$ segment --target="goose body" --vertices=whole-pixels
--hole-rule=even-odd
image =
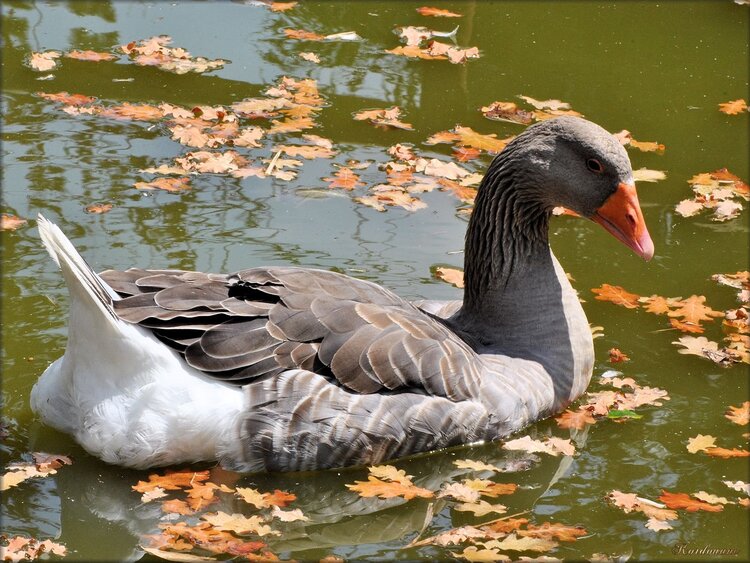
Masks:
[[[32,389],[31,406],[46,424],[73,435],[86,450],[107,462],[138,468],[215,459],[227,468],[245,471],[318,469],[371,463],[459,444],[497,439],[563,409],[584,392],[593,371],[593,347],[587,320],[571,285],[548,245],[547,230],[552,207],[562,205],[596,221],[647,260],[654,251],[639,208],[627,154],[613,136],[587,120],[564,117],[531,126],[494,159],[481,185],[467,233],[465,261],[466,292],[463,302],[409,302],[376,284],[327,271],[293,267],[254,268],[227,274],[135,269],[94,273],[57,226],[39,216],[39,230],[45,246],[62,271],[71,296],[68,344],[64,356],[51,364]]]

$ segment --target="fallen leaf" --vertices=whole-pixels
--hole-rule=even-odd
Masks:
[[[548,100],[540,101],[530,97],[522,95],[517,96],[522,99],[537,109],[549,109],[553,110],[570,109],[570,104],[563,102],[559,100]]]
[[[708,455],[715,457],[719,457],[725,459],[736,457],[746,457],[750,456],[750,451],[742,450],[734,448],[735,449],[730,449],[719,447],[711,447],[704,450]]]
[[[628,146],[636,148],[644,152],[650,152],[663,153],[665,150],[665,145],[655,142],[641,142],[631,138]]]
[[[457,552],[455,555],[471,562],[485,562],[506,561],[510,561],[509,557],[501,553],[496,549],[479,548],[473,545],[467,547],[461,552]]]
[[[185,177],[175,178],[168,178],[164,177],[155,179],[150,182],[136,182],[134,185],[135,188],[141,190],[162,190],[170,192],[177,192],[190,190],[189,178]]]
[[[445,484],[437,496],[439,498],[450,497],[463,503],[475,503],[479,501],[480,493],[476,490],[464,484],[455,482],[453,483]]]
[[[719,104],[719,111],[726,114],[731,115],[735,115],[747,111],[748,107],[746,101],[742,99],[735,100]]]
[[[674,528],[666,521],[657,519],[652,517],[653,518],[649,518],[646,524],[646,528],[647,528],[653,531],[659,531],[670,530]]]
[[[631,359],[627,355],[623,353],[617,348],[612,348],[608,351],[610,363],[616,363],[628,361]]]
[[[15,230],[27,223],[27,220],[16,216],[15,215],[3,213],[0,217],[0,231]]]
[[[302,59],[313,63],[318,64],[321,62],[319,56],[312,52],[302,52],[298,54]]]
[[[194,471],[167,471],[164,475],[154,474],[150,475],[148,481],[140,481],[135,485],[131,487],[134,491],[145,493],[159,487],[165,490],[177,490],[190,487],[197,483],[205,481],[209,478],[209,470],[196,472]]]
[[[274,12],[284,12],[289,10],[295,7],[298,3],[297,1],[283,2],[275,2],[275,1],[268,4],[269,9]]]
[[[544,522],[539,526],[529,523],[526,530],[519,529],[516,533],[522,537],[526,536],[547,539],[555,539],[559,541],[572,542],[587,534],[586,529],[580,526],[569,526],[556,522],[557,523]]]
[[[100,214],[109,212],[113,208],[113,204],[109,203],[103,203],[99,204],[91,204],[85,207],[85,212],[95,214]]]
[[[56,67],[58,62],[54,59],[60,58],[61,53],[57,51],[48,51],[44,52],[32,52],[30,56],[29,64],[33,70],[40,71],[45,71],[50,70]]]
[[[730,488],[736,491],[746,493],[744,494],[750,495],[750,483],[746,483],[741,481],[737,481],[733,482],[732,481],[724,480],[723,483]]]
[[[464,275],[463,271],[457,269],[445,267],[437,267],[435,270],[435,276],[439,279],[460,288],[464,288]]]
[[[171,499],[166,501],[162,501],[161,506],[162,511],[168,514],[190,515],[195,513],[194,509],[190,507],[186,501],[181,499]]]
[[[287,28],[283,30],[283,31],[287,38],[292,39],[314,41],[323,41],[325,38],[325,36],[316,33],[303,30],[299,30]]]
[[[424,16],[439,17],[449,17],[453,18],[458,17],[462,17],[462,15],[457,13],[452,12],[447,10],[433,7],[421,7],[416,10],[419,14]]]
[[[462,460],[454,460],[453,463],[456,467],[463,469],[469,469],[475,471],[488,471],[497,472],[502,470],[494,465],[485,463],[485,462],[468,459]]]
[[[98,52],[90,50],[86,50],[82,51],[78,50],[73,50],[65,54],[65,57],[73,59],[96,62],[101,61],[108,61],[116,59],[117,57],[110,53]]]
[[[454,506],[454,510],[473,513],[475,517],[481,517],[491,513],[503,514],[507,512],[507,507],[501,504],[491,504],[484,500],[480,500],[473,502],[465,502]]]
[[[558,546],[556,542],[546,539],[526,536],[518,538],[515,533],[512,533],[502,540],[492,540],[483,544],[490,549],[524,551],[534,551],[541,552],[548,551]]]
[[[196,561],[215,561],[214,558],[196,555],[191,553],[186,553],[163,550],[162,549],[139,545],[139,548],[148,553],[160,559],[170,561],[189,563]]]
[[[591,291],[596,294],[595,300],[609,301],[621,306],[632,309],[639,308],[638,301],[640,296],[626,291],[624,288],[604,283],[598,288],[593,288]]]
[[[747,401],[738,407],[729,406],[725,414],[725,417],[734,423],[740,425],[747,425],[750,421],[750,401]]]
[[[356,187],[365,185],[359,181],[359,176],[350,169],[346,167],[341,167],[335,172],[332,177],[323,178],[324,181],[329,182],[328,187],[331,188],[342,188],[350,191],[355,189]]]
[[[165,497],[167,494],[163,488],[159,487],[156,487],[151,490],[143,493],[141,497],[141,502],[146,503],[150,502],[156,499]]]
[[[700,451],[704,451],[709,448],[715,447],[715,442],[716,438],[709,435],[705,435],[699,434],[694,437],[689,439],[687,446],[687,450],[691,453],[696,453]]]
[[[523,124],[531,124],[535,119],[532,113],[518,107],[518,105],[512,102],[500,101],[496,101],[487,106],[480,107],[480,110],[485,118],[495,120],[506,121]]]
[[[666,179],[666,175],[665,172],[657,170],[652,170],[644,168],[641,168],[633,171],[633,177],[636,182],[655,182]]]
[[[675,208],[675,211],[680,215],[684,217],[689,217],[693,216],[697,214],[704,209],[703,203],[693,200],[687,200],[687,199],[679,202]]]
[[[271,511],[271,516],[285,522],[303,521],[307,521],[310,519],[304,515],[300,509],[295,509],[286,511],[281,509],[274,505]]]
[[[702,491],[697,492],[692,494],[693,497],[710,504],[735,504],[731,501],[730,501],[724,497],[721,497]]]
[[[60,556],[65,556],[68,552],[64,545],[48,540],[40,541],[34,538],[30,538],[19,536],[8,538],[3,535],[2,540],[8,542],[7,545],[0,545],[0,555],[4,561],[11,561],[15,562],[35,560],[44,554],[49,553]]]
[[[79,94],[70,94],[64,91],[57,93],[51,93],[37,92],[36,96],[52,101],[72,106],[78,106],[87,105],[95,101],[96,98]]]
[[[710,504],[691,497],[684,493],[673,493],[663,490],[659,500],[663,502],[669,509],[685,510],[689,512],[705,511],[710,512],[719,512],[723,510],[723,506]]]
[[[541,452],[556,456],[562,453],[565,455],[572,455],[575,449],[569,439],[565,440],[553,437],[547,438],[546,443],[533,439],[528,436],[523,437],[505,442],[502,447],[511,450],[522,450],[530,452]]]
[[[270,526],[263,524],[263,520],[259,515],[255,515],[248,517],[238,513],[230,514],[220,511],[216,513],[204,514],[200,517],[219,530],[231,531],[241,535],[250,533],[258,535],[262,537],[266,535],[281,535],[281,532],[272,529]]]
[[[576,411],[566,410],[559,416],[554,419],[560,427],[566,429],[583,429],[588,425],[596,423],[596,421],[588,410],[582,408]]]

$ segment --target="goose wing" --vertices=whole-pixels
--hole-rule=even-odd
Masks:
[[[475,351],[442,324],[395,294],[373,283],[328,271],[289,267],[246,269],[232,274],[208,274],[176,270],[148,270],[106,271],[100,275],[123,298],[114,302],[115,313],[123,320],[149,328],[166,344],[182,355],[188,364],[209,376],[237,385],[243,385],[295,369],[316,373],[352,392],[363,394],[405,390],[446,398],[454,402],[476,396],[480,370]]]

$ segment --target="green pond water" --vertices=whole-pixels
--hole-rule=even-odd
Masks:
[[[552,420],[538,422],[518,436],[573,438],[577,452],[573,457],[510,452],[495,444],[463,447],[395,462],[421,486],[436,490],[444,483],[477,476],[519,485],[516,493],[490,500],[538,525],[547,522],[584,527],[586,535],[543,554],[568,561],[589,559],[595,552],[639,560],[746,560],[750,557],[748,509],[731,503],[720,512],[680,512],[670,531],[647,530],[645,515],[612,507],[604,497],[614,489],[656,501],[663,491],[693,493],[704,491],[735,501],[741,496],[722,481],[748,481],[748,458],[723,459],[686,451],[687,440],[701,433],[716,436],[719,447],[747,449],[746,428],[724,418],[725,409],[749,399],[747,364],[724,368],[697,356],[679,354],[674,341],[681,336],[664,317],[595,300],[591,289],[608,282],[640,295],[703,296],[718,311],[737,307],[736,291],[713,282],[710,275],[748,269],[748,210],[726,223],[711,221],[708,212],[687,219],[675,213],[675,204],[691,196],[688,178],[724,167],[748,181],[748,113],[729,117],[718,111],[718,103],[748,96],[748,7],[729,2],[449,2],[436,5],[464,14],[459,20],[419,16],[414,2],[303,2],[283,13],[241,2],[2,2],[2,211],[29,220],[25,226],[2,233],[2,463],[29,462],[33,451],[66,454],[74,461],[51,476],[32,478],[2,494],[2,534],[54,539],[68,546],[67,560],[152,560],[139,549],[144,535],[157,533],[164,514],[158,501],[145,504],[130,487],[150,474],[110,466],[90,456],[69,437],[42,425],[29,408],[29,393],[38,375],[65,350],[68,297],[61,277],[38,240],[34,219],[39,211],[59,224],[94,268],[163,267],[227,272],[257,265],[294,264],[339,271],[380,283],[408,298],[459,299],[462,291],[432,276],[435,266],[461,267],[466,205],[444,190],[418,194],[428,207],[412,212],[392,206],[382,213],[353,200],[386,178],[378,164],[391,160],[385,149],[398,142],[412,144],[420,156],[451,159],[450,145],[425,145],[428,136],[459,124],[503,138],[521,131],[522,125],[485,119],[478,108],[497,100],[521,102],[517,95],[562,100],[612,132],[628,129],[637,140],[664,143],[663,155],[628,149],[634,167],[666,171],[665,181],[638,184],[641,204],[656,247],[656,258],[646,264],[592,222],[563,216],[552,221],[551,244],[564,269],[573,277],[591,324],[603,327],[604,336],[595,340],[597,359],[591,391],[605,390],[598,377],[611,368],[670,395],[661,406],[639,406],[641,418],[619,422],[603,420],[583,431],[563,430]],[[207,173],[191,178],[191,190],[178,193],[138,191],[133,184],[154,178],[140,169],[167,163],[191,150],[172,140],[163,124],[67,114],[35,93],[67,92],[94,96],[103,104],[228,105],[263,93],[283,76],[314,79],[326,103],[309,132],[332,140],[338,153],[331,159],[306,160],[295,180],[241,178]],[[454,501],[417,499],[406,502],[361,498],[344,486],[367,477],[366,468],[337,471],[231,477],[231,485],[293,492],[308,521],[272,525],[283,534],[262,538],[280,559],[317,560],[330,555],[349,560],[450,559],[470,544],[405,548],[414,538],[497,518],[456,511]],[[98,63],[63,58],[52,71],[36,72],[26,64],[31,51],[114,50],[118,45],[163,34],[195,56],[232,61],[216,71],[179,75],[133,64],[125,57]],[[407,24],[456,33],[459,47],[479,47],[482,56],[463,64],[403,58],[383,52],[400,44],[393,28]],[[414,130],[380,129],[352,118],[354,111],[398,105]],[[325,178],[350,159],[375,162],[359,172],[364,187],[325,192]],[[285,39],[285,27],[324,34],[355,31],[362,40],[314,42]],[[272,157],[275,144],[299,140],[301,133],[284,133],[261,139],[262,148],[236,149],[257,162]],[[500,465],[521,460],[513,472],[491,474],[458,470],[453,461],[467,458]],[[224,493],[211,510],[257,514],[257,509]],[[736,555],[688,555],[683,547],[727,549]],[[722,342],[720,320],[705,324],[707,339]],[[632,359],[612,366],[606,351],[618,347]],[[492,157],[485,154],[462,166],[481,173]],[[87,214],[86,205],[113,203],[108,214]],[[299,58],[302,50],[318,53],[320,65]],[[543,553],[507,551],[511,559]]]

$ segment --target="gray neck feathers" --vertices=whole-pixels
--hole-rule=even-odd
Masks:
[[[506,286],[511,275],[524,274],[529,257],[547,249],[550,210],[544,205],[540,190],[518,165],[519,151],[510,145],[492,163],[480,186],[467,231],[465,250],[465,285],[464,308],[469,312],[475,312],[489,291],[499,289]]]

